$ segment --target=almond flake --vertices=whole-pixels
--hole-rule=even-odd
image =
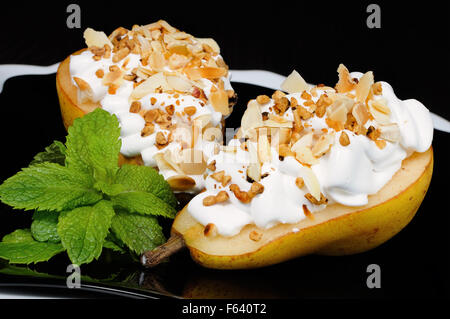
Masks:
[[[83,34],[87,47],[93,47],[93,46],[97,47],[102,48],[106,45],[108,45],[112,49],[113,45],[110,40],[106,35],[104,32],[99,31],[95,31],[95,30],[91,28],[87,28],[84,32],[84,34]]]
[[[306,82],[300,75],[296,70],[293,70],[291,74],[287,77],[281,85],[281,89],[291,94],[292,93],[298,93],[304,91],[308,89],[308,85]]]
[[[166,180],[173,190],[180,191],[184,191],[189,190],[195,187],[196,183],[194,179],[188,176],[184,175],[175,175],[166,179]]]
[[[230,109],[229,104],[228,95],[226,91],[222,89],[217,89],[215,92],[211,92],[210,97],[210,101],[215,111],[222,113],[225,116],[230,114]]]
[[[340,64],[338,68],[339,80],[337,84],[336,83],[336,88],[337,92],[341,93],[345,93],[350,91],[354,88],[356,84],[350,76],[350,73],[346,67],[342,64]]]
[[[263,127],[263,121],[261,111],[259,105],[255,100],[251,100],[248,104],[246,109],[242,117],[241,122],[241,128],[245,138],[245,133],[246,135],[249,130],[259,127]]]
[[[312,149],[312,152],[315,157],[320,157],[322,156],[329,151],[334,142],[335,139],[334,134],[323,134],[319,139]]]
[[[356,98],[358,102],[365,103],[374,82],[374,78],[373,73],[372,71],[369,71],[363,75],[359,80],[358,84],[356,86]]]
[[[380,125],[378,128],[380,132],[380,138],[381,138],[390,142],[395,142],[393,143],[400,141],[401,137],[400,129],[399,128],[398,124],[394,123],[390,123],[392,124]]]
[[[300,174],[304,181],[307,188],[311,194],[314,198],[320,201],[321,196],[320,185],[318,180],[315,174],[312,169],[306,166],[300,166]]]
[[[368,121],[370,117],[369,113],[365,104],[359,102],[355,104],[352,110],[352,114],[356,120],[359,125],[363,125]]]

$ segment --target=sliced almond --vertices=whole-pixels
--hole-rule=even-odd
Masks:
[[[320,200],[321,196],[320,184],[315,174],[312,169],[306,166],[301,166],[300,169],[300,174],[304,181],[307,188],[313,197],[317,199],[318,200]]]
[[[287,77],[281,85],[281,89],[291,94],[292,93],[298,93],[304,91],[308,89],[308,85],[306,82],[300,75],[296,70],[293,70],[291,74]]]
[[[261,127],[265,127],[280,128],[293,128],[293,122],[291,121],[286,121],[282,123],[269,119],[262,122]]]
[[[82,103],[83,103],[87,101],[91,101],[93,98],[93,91],[89,84],[87,82],[82,79],[78,77],[73,77],[73,79],[77,85],[79,89],[78,92],[78,101]]]
[[[248,103],[247,108],[242,117],[241,122],[241,128],[243,132],[244,136],[252,129],[260,127],[264,126],[263,125],[263,121],[261,111],[259,105],[255,100],[252,100]]]
[[[260,134],[258,137],[258,150],[257,148],[259,161],[262,163],[266,162],[270,162],[272,158],[271,155],[271,151],[270,144],[268,138],[267,133],[265,134]]]
[[[338,68],[339,80],[337,84],[336,83],[336,88],[337,92],[341,93],[345,93],[350,91],[353,90],[356,84],[353,80],[350,75],[350,73],[346,67],[342,64],[340,64]]]
[[[148,60],[148,64],[151,68],[152,69],[158,72],[159,72],[163,71],[166,64],[166,61],[164,56],[162,52],[157,51],[153,51],[149,56]]]
[[[312,149],[312,152],[315,157],[320,157],[322,156],[329,151],[334,142],[335,139],[334,134],[323,134],[319,139]]]
[[[376,122],[382,125],[386,125],[391,123],[389,114],[384,113],[379,111],[378,109],[373,106],[373,101],[369,101],[368,105],[370,114],[372,115]]]
[[[372,71],[368,71],[360,78],[358,83],[356,86],[356,98],[358,102],[365,103],[366,99],[368,96],[372,86],[374,82],[374,78],[373,73]]]
[[[225,116],[230,114],[230,109],[229,104],[228,95],[226,91],[222,89],[217,89],[216,91],[212,92],[211,93],[209,97],[212,106],[213,106],[214,110],[221,113]]]
[[[370,116],[366,106],[364,103],[359,102],[355,104],[352,110],[352,114],[356,120],[359,125],[363,125],[369,120]]]
[[[314,165],[318,163],[318,159],[313,155],[311,148],[303,146],[299,146],[301,147],[296,147],[295,153],[295,157],[300,163],[310,165]]]
[[[218,67],[219,68],[208,67],[204,67],[202,68],[188,68],[184,70],[185,74],[192,80],[198,80],[202,78],[211,79],[215,79],[226,76],[228,71],[224,68]]]
[[[210,38],[197,38],[194,40],[196,40],[202,44],[205,44],[209,46],[216,54],[220,54],[220,48],[216,41],[214,39]]]
[[[396,142],[400,141],[401,137],[400,129],[399,128],[398,124],[394,123],[390,123],[392,124],[380,125],[378,128],[380,132],[380,138],[381,138],[390,142]]]
[[[311,132],[307,134],[306,134],[299,139],[292,145],[291,150],[295,152],[300,148],[302,147],[306,147],[311,148],[313,143],[313,133]]]
[[[170,88],[163,73],[161,72],[153,75],[148,78],[133,90],[130,97],[135,100],[141,99],[143,97],[151,93],[155,93],[156,89],[161,88],[165,90],[171,89]]]
[[[103,31],[95,31],[95,30],[91,28],[87,28],[84,32],[83,36],[85,40],[87,47],[93,47],[93,46],[97,47],[102,48],[106,45],[107,45],[111,48],[113,48],[113,44],[112,43]]]
[[[175,170],[178,174],[183,175],[185,174],[178,164],[177,161],[178,157],[179,159],[179,154],[177,153],[173,153],[169,150],[166,150],[164,153],[163,157],[166,162],[171,166],[173,170]]]
[[[386,99],[382,98],[374,100],[371,101],[371,106],[373,107],[380,112],[386,114],[390,114],[390,108],[388,107]]]
[[[342,123],[346,123],[348,110],[345,104],[339,101],[335,101],[328,109],[327,107],[327,114],[328,118],[334,121]]]
[[[167,75],[166,78],[168,85],[173,89],[180,92],[189,92],[193,89],[193,85],[192,82],[187,79],[180,76],[172,75]]]

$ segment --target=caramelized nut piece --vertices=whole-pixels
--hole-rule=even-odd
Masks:
[[[208,237],[213,237],[217,235],[217,228],[214,223],[210,223],[206,225],[204,229],[204,235]]]
[[[143,128],[141,132],[141,136],[144,137],[148,136],[154,133],[154,125],[150,123],[147,124],[149,125],[147,125]]]
[[[306,195],[305,193],[305,198],[309,200],[312,204],[317,205],[325,204],[329,201],[328,200],[321,192],[320,196],[320,200],[318,201],[311,193],[307,193]]]
[[[99,78],[103,78],[104,74],[104,71],[102,69],[98,69],[95,74],[97,74],[95,75]]]
[[[256,99],[256,101],[260,104],[265,104],[269,102],[270,101],[270,97],[266,95],[259,95]]]
[[[131,105],[129,111],[131,113],[139,113],[141,109],[141,103],[138,101],[133,101]]]
[[[263,193],[264,189],[264,186],[261,184],[257,182],[253,182],[250,189],[248,193],[251,198],[252,198],[258,194],[259,194]]]
[[[248,203],[252,200],[251,199],[248,193],[244,191],[241,191],[238,185],[236,184],[231,184],[229,188],[234,194],[237,199],[244,203]]]
[[[214,171],[216,170],[216,165],[215,167],[216,161],[214,160],[209,164],[208,163],[207,167],[209,170]]]
[[[251,240],[256,242],[257,241],[261,240],[261,239],[263,235],[263,234],[254,230],[249,233],[249,237]]]
[[[339,141],[342,146],[348,146],[350,144],[350,140],[346,132],[344,131],[342,131],[340,136]]]
[[[301,187],[302,189],[304,185],[304,181],[302,177],[297,177],[295,181],[296,186],[301,189]]]
[[[184,111],[188,116],[191,116],[195,114],[196,112],[197,111],[195,106],[188,106],[190,107],[186,107],[185,106]]]
[[[229,196],[227,192],[225,191],[221,191],[215,196],[216,198],[216,203],[219,203],[227,201],[229,198]]]

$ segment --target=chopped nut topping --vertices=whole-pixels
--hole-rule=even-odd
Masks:
[[[328,200],[321,192],[320,195],[320,200],[317,200],[311,193],[307,193],[306,195],[305,193],[305,198],[309,200],[312,204],[317,205],[327,204]]]
[[[229,196],[227,192],[225,191],[221,191],[216,195],[212,195],[208,196],[203,199],[203,205],[206,206],[211,206],[215,204],[227,201],[229,198]]]
[[[234,194],[237,199],[244,203],[249,203],[251,200],[251,198],[248,193],[249,192],[241,191],[238,185],[236,184],[231,184],[229,187],[229,188]]]
[[[168,142],[167,138],[165,136],[162,132],[158,132],[156,135],[156,145],[158,149],[160,149],[166,146],[167,146]]]
[[[216,161],[214,160],[209,164],[208,163],[207,168],[212,171],[215,171],[216,170],[216,166],[214,165],[216,165]]]
[[[188,106],[190,107],[186,107],[185,106],[184,111],[188,116],[191,116],[195,114],[197,110],[195,106]]]
[[[258,194],[259,194],[263,193],[264,189],[264,186],[261,184],[255,181],[256,182],[253,182],[249,191],[248,192],[249,196],[252,198]]]
[[[175,107],[173,107],[175,106],[171,104],[171,105],[165,107],[166,112],[171,116],[174,114]]]
[[[103,78],[104,76],[104,71],[102,69],[98,69],[95,74],[97,74],[95,75],[99,78]]]
[[[270,102],[270,97],[266,95],[259,95],[256,99],[256,101],[260,104],[265,104],[269,102]]]
[[[149,125],[147,125],[143,128],[141,132],[141,136],[144,137],[148,136],[154,133],[154,129],[155,129],[154,125],[150,123],[147,124]]]
[[[307,207],[307,205],[303,204],[302,206],[303,212],[306,217],[311,220],[314,220],[314,217]]]
[[[380,134],[379,130],[375,129],[375,127],[371,126],[368,129],[367,134],[366,134],[371,140],[375,141],[379,138]]]
[[[256,242],[257,241],[261,240],[261,239],[263,235],[263,234],[254,230],[249,233],[249,237],[251,240]]]
[[[375,142],[376,146],[380,149],[384,149],[386,147],[387,143],[385,140],[376,140]]]
[[[131,113],[139,113],[141,110],[141,103],[138,101],[133,101],[131,105],[129,111]]]
[[[342,146],[348,146],[350,144],[350,140],[346,132],[344,131],[342,131],[340,136],[339,141]]]
[[[206,225],[204,229],[204,235],[207,237],[212,237],[217,236],[217,228],[214,223],[210,223]]]
[[[282,115],[289,107],[289,99],[283,96],[274,100],[274,105],[273,107],[276,113]]]
[[[301,187],[302,189],[304,185],[304,181],[302,177],[297,177],[295,181],[296,186],[301,189]]]
[[[157,109],[151,109],[145,113],[144,118],[146,122],[150,122],[150,123],[155,121],[159,115],[159,113]]]
[[[381,82],[377,82],[372,85],[372,91],[374,95],[381,95],[382,93],[382,87]]]

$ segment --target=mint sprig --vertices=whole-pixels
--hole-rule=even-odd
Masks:
[[[26,264],[46,261],[56,254],[66,251],[71,261],[79,265],[91,262],[99,257],[104,247],[123,253],[125,248],[134,253],[139,253],[156,247],[165,241],[162,231],[155,216],[174,218],[177,201],[168,184],[157,171],[149,167],[128,165],[118,166],[118,159],[121,146],[119,122],[116,117],[101,109],[97,109],[74,122],[69,129],[66,144],[56,141],[42,152],[37,154],[29,166],[0,184],[0,201],[17,209],[34,210],[31,229],[19,230],[5,236],[0,244],[0,257],[8,260],[12,263],[22,263]]]

